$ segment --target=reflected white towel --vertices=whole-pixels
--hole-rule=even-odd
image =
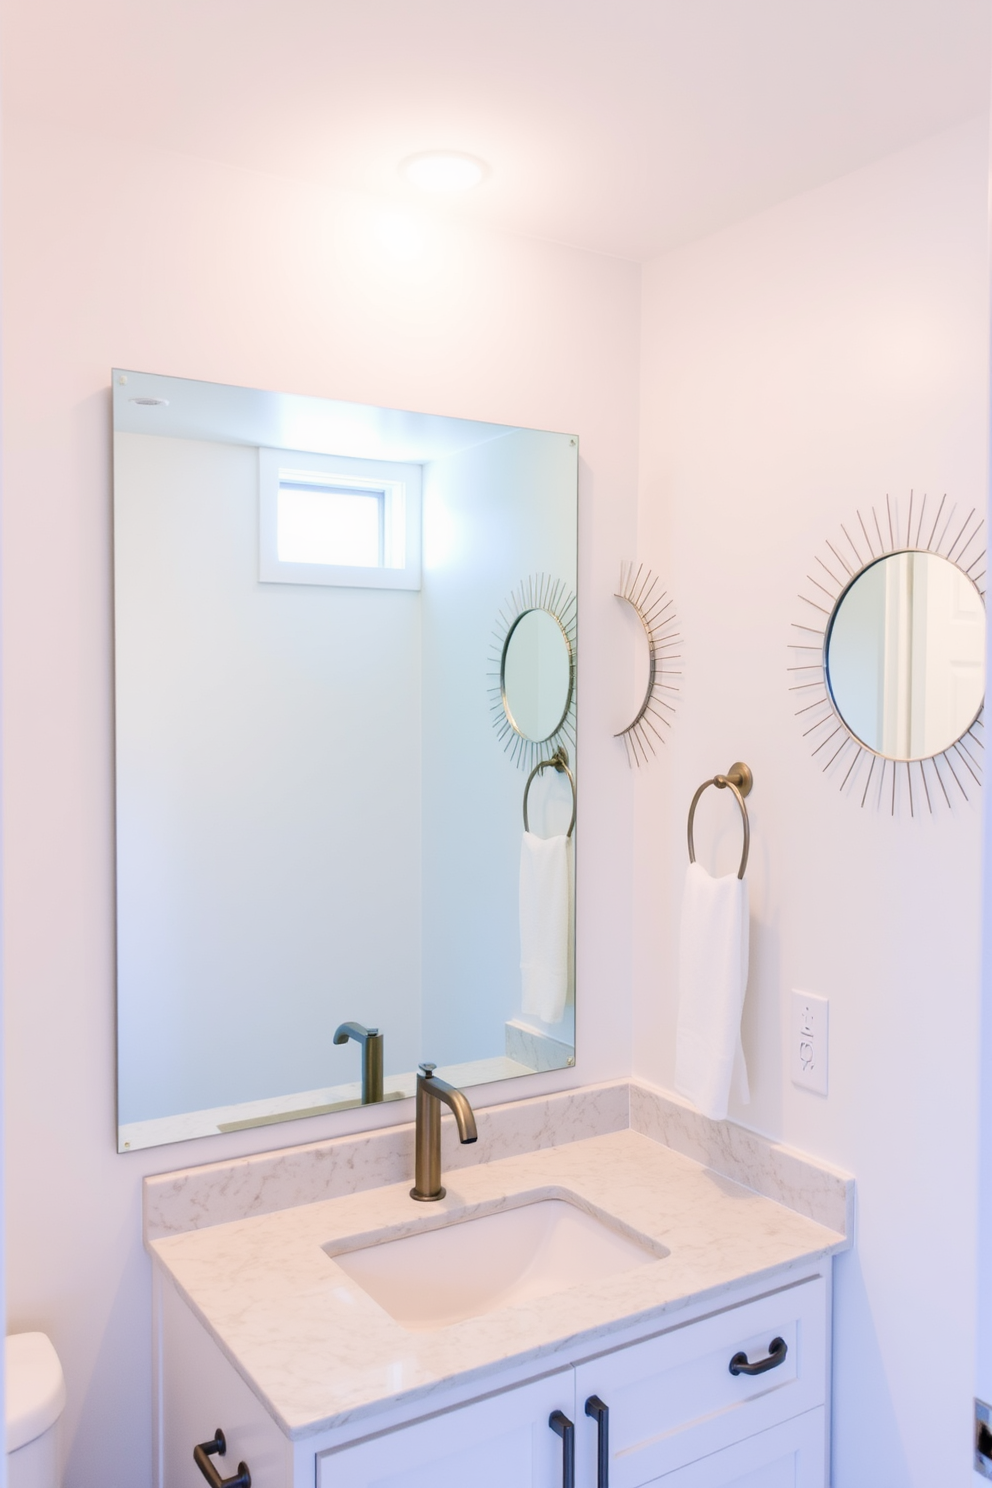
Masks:
[[[750,1100],[740,1029],[748,973],[749,919],[747,883],[734,876],[713,878],[696,862],[687,869],[681,921],[679,961],[679,1005],[676,1044],[676,1090],[712,1119],[725,1119],[732,1080],[736,1096],[745,1104]]]
[[[549,1024],[558,1023],[564,1015],[568,989],[570,903],[571,899],[570,842],[565,835],[543,838],[525,830],[522,839],[519,888],[522,990],[522,1012],[536,1017]]]

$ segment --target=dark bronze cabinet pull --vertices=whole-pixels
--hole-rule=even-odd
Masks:
[[[608,1488],[609,1466],[609,1409],[597,1395],[591,1395],[585,1403],[585,1414],[596,1421],[598,1430],[597,1451],[597,1488]]]
[[[563,1445],[562,1451],[563,1465],[562,1488],[575,1488],[575,1437],[574,1424],[561,1411],[557,1410],[550,1414],[548,1425],[562,1439]]]
[[[738,1352],[732,1358],[729,1365],[729,1372],[735,1376],[742,1374],[754,1376],[769,1371],[784,1362],[788,1351],[786,1342],[780,1337],[775,1337],[770,1344],[768,1357],[755,1363],[750,1363],[746,1353]]]
[[[210,1460],[211,1455],[225,1456],[226,1452],[226,1441],[223,1431],[218,1428],[212,1440],[195,1446],[193,1456],[196,1464],[211,1488],[251,1488],[251,1478],[247,1463],[239,1462],[237,1475],[224,1479]]]

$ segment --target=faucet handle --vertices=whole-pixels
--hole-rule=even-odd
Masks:
[[[436,1063],[428,1062],[424,1062],[419,1065],[419,1069],[423,1072],[423,1076],[426,1080],[432,1078],[433,1074],[437,1067]]]

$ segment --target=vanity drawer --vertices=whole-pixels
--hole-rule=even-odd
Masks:
[[[824,1407],[820,1407],[695,1462],[657,1480],[646,1488],[824,1488],[826,1455]]]
[[[580,1488],[595,1488],[596,1422],[584,1414],[588,1397],[597,1396],[609,1409],[610,1488],[639,1488],[692,1462],[826,1402],[826,1290],[823,1278],[816,1278],[580,1364],[576,1369],[576,1410],[579,1441],[577,1482]],[[730,1361],[740,1352],[752,1364],[768,1360],[770,1344],[780,1338],[786,1346],[781,1362],[756,1375],[730,1373]]]

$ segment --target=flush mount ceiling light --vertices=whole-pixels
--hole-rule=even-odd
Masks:
[[[403,162],[400,169],[401,173],[408,182],[420,189],[436,193],[455,193],[469,190],[481,183],[488,173],[489,168],[484,162],[470,155],[457,152],[431,151],[413,156]]]

